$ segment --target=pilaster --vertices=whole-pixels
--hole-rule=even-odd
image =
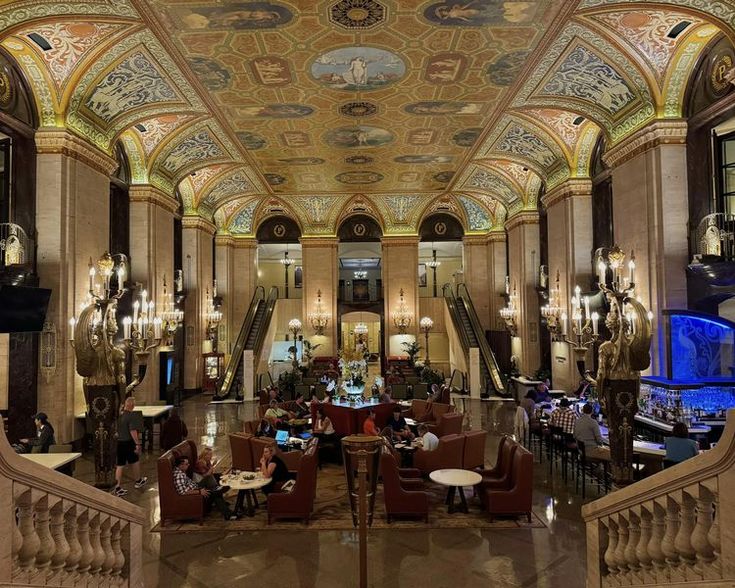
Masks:
[[[310,341],[312,345],[321,344],[314,354],[320,356],[336,356],[338,352],[337,326],[338,316],[337,294],[338,290],[338,248],[339,242],[336,237],[301,237],[302,253],[303,278],[302,293],[302,313],[304,329],[304,337]],[[321,290],[322,309],[329,314],[329,321],[323,335],[315,335],[308,318],[309,314],[316,310],[317,296]]]
[[[463,238],[463,259],[464,281],[470,295],[481,325],[485,330],[489,330],[491,326],[490,306],[491,302],[491,289],[490,276],[491,266],[488,262],[488,238],[484,235],[468,235]]]
[[[385,347],[387,355],[401,355],[405,353],[401,343],[415,339],[418,335],[419,309],[419,296],[418,281],[419,237],[385,237],[381,240],[382,248],[382,277],[384,301]],[[403,290],[405,304],[412,317],[412,322],[405,334],[400,334],[399,329],[394,325],[393,314],[399,307],[401,290]]]

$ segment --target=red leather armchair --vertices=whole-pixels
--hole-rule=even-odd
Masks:
[[[390,524],[392,517],[403,516],[423,517],[428,524],[429,495],[421,490],[407,490],[399,474],[399,469],[393,456],[387,452],[383,452],[381,456],[381,467],[383,478],[383,490],[387,519]]]
[[[533,454],[521,446],[517,446],[514,452],[510,466],[510,485],[505,489],[482,488],[485,495],[484,502],[488,511],[491,523],[495,515],[516,515],[525,514],[529,523],[531,523],[533,475]]]
[[[253,463],[250,439],[254,436],[244,433],[234,433],[229,435],[230,446],[231,450],[231,468],[244,471],[254,471],[255,467]]]
[[[480,472],[484,478],[496,478],[505,470],[504,461],[509,458],[508,452],[510,449],[510,445],[514,443],[514,441],[509,435],[504,435],[500,440],[498,447],[495,464],[491,468],[483,469]]]
[[[198,519],[201,525],[206,509],[206,499],[200,495],[179,495],[176,491],[173,481],[173,471],[176,458],[182,456],[188,458],[190,470],[186,474],[191,475],[193,467],[198,455],[196,446],[192,440],[185,440],[161,456],[157,461],[157,466],[159,493],[159,501],[161,516],[161,525],[164,526],[170,520],[185,520]]]
[[[464,416],[462,413],[450,412],[445,412],[438,417],[435,425],[428,424],[429,428],[437,437],[441,437],[452,434],[460,434],[462,431],[462,427]]]
[[[439,439],[439,443],[436,449],[432,451],[427,451],[420,449],[414,454],[414,466],[420,470],[423,474],[428,474],[433,471],[440,469],[457,468],[461,469],[463,461],[464,439],[463,435],[457,435],[453,434],[444,436]]]
[[[463,460],[463,469],[471,470],[477,468],[484,468],[485,448],[487,433],[485,430],[478,430],[476,431],[468,431],[463,434],[465,438]]]
[[[318,458],[317,459],[318,439],[313,439],[306,450],[300,457],[297,470],[296,483],[291,492],[273,493],[268,495],[267,503],[268,517],[268,523],[275,519],[302,519],[308,524],[313,508],[316,491]]]

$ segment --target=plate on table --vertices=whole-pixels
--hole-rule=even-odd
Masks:
[[[395,446],[396,449],[401,449],[407,446],[406,445],[405,443],[399,443],[395,444]]]

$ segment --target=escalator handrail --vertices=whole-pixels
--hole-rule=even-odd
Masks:
[[[497,393],[505,393],[505,388],[496,359],[485,337],[484,329],[482,327],[477,316],[473,303],[465,284],[460,282],[457,289],[458,297],[464,301],[466,310],[476,337],[482,355]]]
[[[265,291],[263,286],[257,286],[253,295],[250,305],[235,343],[222,378],[219,384],[217,396],[221,398],[229,395],[233,380],[239,364],[242,360],[242,354],[246,341],[251,329],[259,303],[265,299]]]
[[[253,349],[253,355],[254,361],[259,361],[260,354],[264,343],[265,337],[269,329],[270,324],[275,306],[278,299],[278,287],[271,287],[266,303],[265,311],[263,317],[259,326],[260,330],[256,335],[256,340]]]
[[[462,346],[465,354],[469,354],[470,343],[465,332],[456,307],[457,302],[451,283],[446,283],[442,288],[442,292],[454,324],[455,325],[455,329],[459,334]]]

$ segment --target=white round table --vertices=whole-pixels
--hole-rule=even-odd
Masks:
[[[449,487],[447,495],[446,502],[450,514],[455,511],[454,498],[456,492],[459,491],[460,501],[460,510],[466,514],[468,510],[466,498],[462,487],[478,485],[482,480],[482,476],[474,471],[459,469],[441,469],[430,472],[429,478],[434,482]]]
[[[235,507],[235,513],[240,513],[244,512],[250,517],[254,516],[255,510],[259,505],[255,491],[269,484],[273,478],[264,478],[260,472],[239,472],[236,476],[231,473],[222,476],[220,482],[223,485],[227,485],[234,490],[238,490],[238,494]],[[247,510],[244,510],[244,501],[247,500]],[[249,477],[254,476],[252,479],[245,479]]]

